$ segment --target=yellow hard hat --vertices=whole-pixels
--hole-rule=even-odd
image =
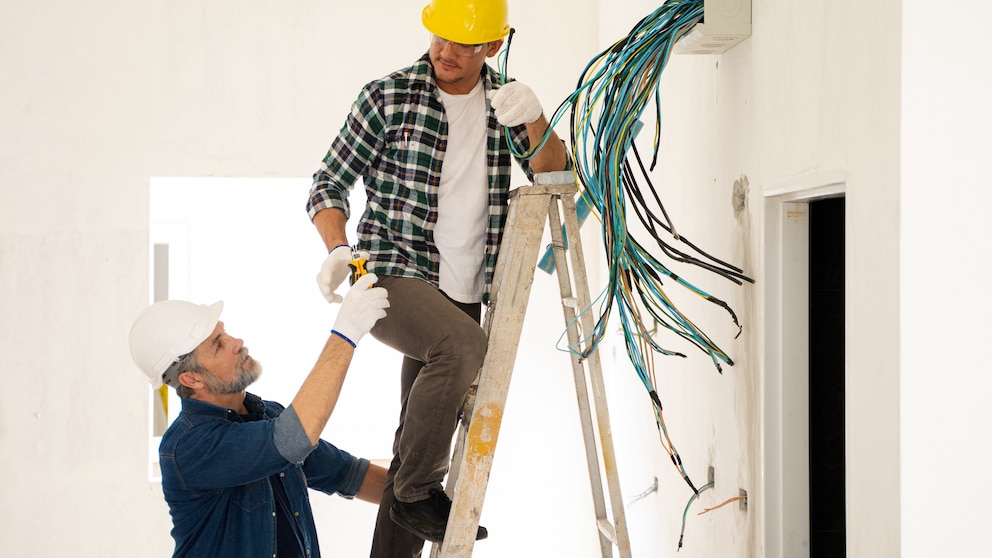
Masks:
[[[449,41],[466,44],[480,44],[498,40],[506,36],[510,30],[508,22],[508,9],[506,0],[432,0],[422,11],[422,24],[433,34]]]

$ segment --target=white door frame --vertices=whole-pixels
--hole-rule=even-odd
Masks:
[[[809,414],[808,357],[809,201],[845,195],[847,178],[845,171],[830,171],[801,176],[764,189],[765,301],[764,308],[765,328],[763,394],[763,454],[764,528],[765,557],[770,558],[808,558],[810,554],[809,501]]]

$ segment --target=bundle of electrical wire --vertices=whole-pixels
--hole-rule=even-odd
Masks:
[[[593,58],[585,68],[573,93],[555,110],[547,133],[525,153],[513,153],[520,158],[530,158],[544,145],[558,121],[570,112],[570,137],[577,181],[582,185],[580,204],[586,203],[602,224],[603,241],[609,270],[608,284],[598,300],[598,316],[594,329],[568,350],[584,357],[591,353],[605,337],[614,306],[619,314],[627,354],[652,401],[660,438],[676,468],[697,496],[699,492],[693,485],[668,434],[657,389],[652,353],[685,357],[684,353],[662,347],[657,338],[658,326],[689,342],[710,357],[717,370],[722,373],[721,363],[733,365],[732,359],[675,306],[661,286],[664,278],[725,309],[741,331],[736,315],[725,302],[701,290],[677,274],[655,256],[653,246],[671,260],[713,272],[739,285],[744,281],[752,282],[740,269],[707,254],[677,232],[649,175],[657,163],[661,124],[660,79],[676,42],[703,18],[704,0],[669,0],[636,24],[626,36]],[[655,122],[652,162],[646,170],[634,140],[643,125],[641,119],[650,103],[654,105]],[[628,208],[651,236],[652,246],[637,240],[628,229]],[[504,81],[512,32],[499,61]],[[651,319],[652,327],[646,327],[646,317]]]

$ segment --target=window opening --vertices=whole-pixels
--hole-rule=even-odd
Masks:
[[[150,181],[150,302],[172,298],[207,304],[222,300],[226,303],[222,318],[229,333],[244,340],[253,357],[264,365],[262,376],[248,390],[288,407],[326,341],[340,305],[327,304],[314,280],[326,253],[319,236],[307,216],[305,206],[311,178],[152,177]],[[399,411],[397,373],[401,356],[367,336],[353,360],[343,394],[323,435],[353,454],[386,459],[391,457],[393,422]],[[149,479],[159,482],[158,447],[163,433],[181,410],[181,401],[172,388],[167,388],[165,398],[149,388],[150,414]],[[357,184],[349,201],[358,212],[365,204],[364,189]],[[349,219],[348,238],[355,242],[357,218]],[[355,429],[347,426],[361,423],[369,428]]]

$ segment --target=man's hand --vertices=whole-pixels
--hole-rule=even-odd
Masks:
[[[491,102],[496,117],[500,124],[510,127],[532,123],[538,120],[544,112],[539,100],[530,87],[517,81],[513,81],[500,87],[493,96]]]
[[[351,248],[345,244],[333,249],[324,260],[321,269],[316,278],[321,293],[329,303],[341,303],[343,299],[342,295],[335,294],[335,290],[351,272],[348,266],[352,258]],[[368,259],[370,253],[363,251],[362,256]]]
[[[368,333],[378,320],[386,316],[386,310],[389,306],[388,296],[385,288],[372,286],[379,278],[374,274],[369,273],[358,279],[345,296],[332,330],[347,340],[353,345],[357,345],[361,338]]]

